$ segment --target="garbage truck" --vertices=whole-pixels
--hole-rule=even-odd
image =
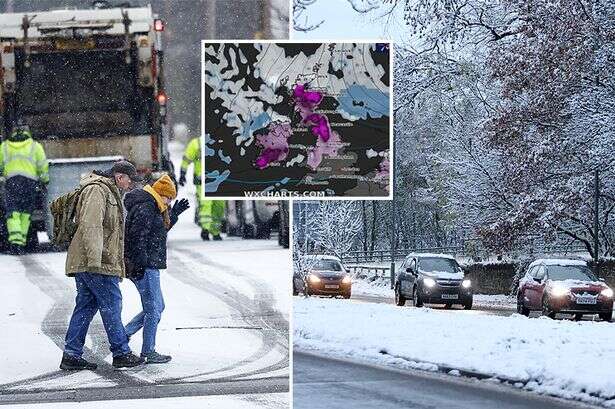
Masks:
[[[83,174],[91,170],[108,168],[116,160],[125,159],[134,163],[140,173],[146,176],[164,171],[174,175],[167,146],[169,131],[167,124],[167,97],[164,84],[162,37],[165,23],[149,7],[131,7],[125,4],[120,7],[110,7],[108,2],[97,1],[92,9],[72,9],[0,14],[0,133],[4,141],[18,121],[29,125],[34,138],[43,145],[50,164],[50,182],[46,189],[40,189],[36,210],[33,215],[28,247],[36,245],[37,233],[44,231],[50,236],[53,230],[47,205],[58,196],[73,189]],[[6,243],[6,231],[4,225],[0,230],[0,248]],[[4,200],[0,201],[0,213],[4,213]],[[0,195],[4,198],[4,190],[1,182]]]

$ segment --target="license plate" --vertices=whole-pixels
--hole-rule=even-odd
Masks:
[[[597,302],[597,301],[596,297],[585,297],[581,296],[576,298],[576,303],[579,304],[596,304]]]
[[[96,44],[93,39],[86,40],[64,39],[58,39],[55,43],[56,48],[59,50],[68,50],[87,49],[91,49],[95,48]]]
[[[325,287],[324,285],[325,289],[339,289],[339,285],[325,285]]]
[[[454,300],[458,299],[458,294],[442,294],[442,299],[454,299]]]

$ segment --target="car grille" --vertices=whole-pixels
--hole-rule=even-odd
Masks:
[[[588,290],[582,289],[584,290],[578,289],[577,290],[573,290],[571,291],[574,296],[579,296],[588,295],[595,296],[599,294],[599,291],[592,290]]]
[[[459,287],[461,284],[461,280],[454,280],[438,279],[436,281],[439,286],[446,287]]]

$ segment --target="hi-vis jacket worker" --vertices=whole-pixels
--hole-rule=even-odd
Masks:
[[[16,125],[8,138],[0,144],[0,170],[5,180],[6,224],[12,252],[18,253],[23,251],[25,247],[31,220],[31,215],[35,209],[36,203],[36,194],[38,183],[49,184],[48,164],[44,150],[41,144],[34,141],[28,125]]]
[[[186,174],[191,163],[194,163],[193,175],[193,179],[196,189],[196,193],[198,213],[198,223],[202,229],[201,238],[208,241],[210,232],[214,240],[221,240],[220,232],[225,211],[225,202],[221,200],[201,200],[202,185],[201,174],[202,167],[201,162],[201,138],[196,137],[189,142],[185,150],[182,161],[181,166],[179,182],[180,186],[184,186],[186,182]]]

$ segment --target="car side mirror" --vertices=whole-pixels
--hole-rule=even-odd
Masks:
[[[603,278],[598,278],[599,281],[604,282],[605,282],[605,279]]]

